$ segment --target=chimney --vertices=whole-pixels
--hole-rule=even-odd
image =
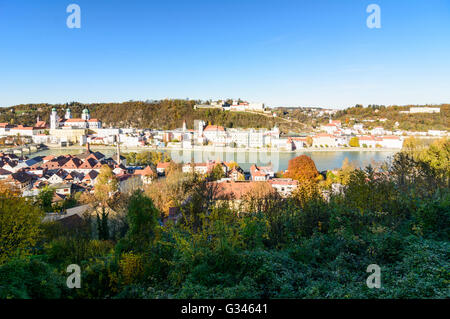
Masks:
[[[86,148],[87,152],[90,152],[90,147],[88,141],[86,144]]]

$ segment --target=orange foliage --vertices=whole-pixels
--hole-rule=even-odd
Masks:
[[[314,162],[311,158],[305,155],[302,155],[290,160],[288,166],[288,172],[283,177],[291,178],[295,180],[304,181],[309,181],[318,179],[319,173]]]

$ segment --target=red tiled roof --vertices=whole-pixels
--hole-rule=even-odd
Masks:
[[[87,121],[80,118],[73,118],[71,119],[66,119],[64,122],[74,123],[79,122],[85,122]]]
[[[79,167],[82,163],[82,161],[80,159],[76,158],[72,158],[63,165],[62,168],[67,169],[75,169]]]
[[[236,199],[240,199],[248,193],[252,191],[256,185],[261,185],[261,183],[267,183],[265,182],[257,182],[251,181],[249,182],[220,182],[222,183],[212,182],[208,183],[208,186],[213,190],[214,196],[213,194],[214,199],[225,200]]]
[[[33,127],[25,127],[21,125],[18,125],[18,126],[11,129],[16,130],[33,130]]]
[[[94,166],[99,162],[93,158],[88,158],[78,167],[81,169],[90,169],[94,168]]]
[[[135,173],[136,175],[149,176],[156,174],[153,171],[150,166],[145,167],[144,169],[140,170],[136,170]]]
[[[59,194],[55,193],[53,197],[52,202],[59,202],[64,200],[66,196],[64,195]]]
[[[268,181],[270,184],[283,185],[298,185],[298,181],[297,180],[287,179],[272,179]]]
[[[163,168],[165,169],[169,167],[171,163],[169,162],[160,162],[157,164],[157,168]]]
[[[328,137],[333,138],[336,136],[324,133],[318,133],[320,134],[315,134],[317,135],[313,136],[313,138],[324,137]]]
[[[361,141],[374,141],[375,139],[375,137],[373,136],[361,136],[357,138]]]
[[[215,125],[209,125],[203,130],[206,131],[225,131],[224,127]]]
[[[98,175],[98,173],[96,171],[92,170],[84,176],[83,180],[94,180]]]

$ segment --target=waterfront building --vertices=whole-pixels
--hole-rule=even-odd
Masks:
[[[335,136],[330,134],[322,133],[323,134],[318,134],[312,137],[313,141],[312,147],[336,147],[337,145],[336,137]]]

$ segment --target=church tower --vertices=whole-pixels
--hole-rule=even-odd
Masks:
[[[69,119],[73,118],[72,117],[70,108],[68,108],[66,109],[65,118],[66,120]]]
[[[204,121],[200,120],[198,123],[198,135],[200,138],[203,134],[203,130],[205,123]]]
[[[52,108],[52,110],[50,116],[50,127],[51,129],[55,129],[58,128],[58,124],[59,118],[57,114],[56,108]]]
[[[84,121],[90,120],[90,113],[88,109],[86,107],[82,112],[82,120],[86,120]]]
[[[117,158],[116,162],[119,166],[121,164],[121,160],[120,156],[121,158],[120,151],[120,138],[118,134],[116,135],[117,147]]]

